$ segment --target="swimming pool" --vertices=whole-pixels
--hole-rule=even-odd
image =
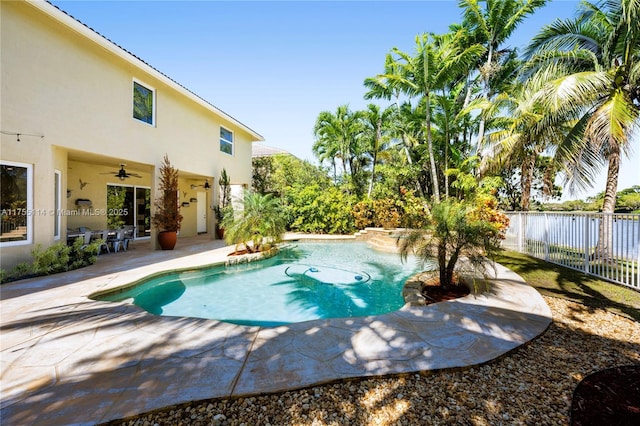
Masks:
[[[273,326],[316,319],[377,315],[397,310],[403,306],[402,289],[407,279],[419,270],[414,258],[409,257],[403,264],[398,254],[374,251],[363,242],[301,242],[284,246],[275,257],[251,263],[231,266],[216,266],[198,270],[171,272],[140,283],[129,289],[100,296],[97,300],[116,301],[127,300],[155,315],[207,318],[245,325]]]

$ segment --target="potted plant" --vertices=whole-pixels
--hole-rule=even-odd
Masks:
[[[159,180],[158,189],[159,197],[154,201],[155,213],[152,218],[152,224],[159,231],[158,236],[158,242],[163,250],[172,250],[175,246],[177,239],[177,232],[180,228],[180,225],[183,218],[180,212],[178,179],[179,171],[171,165],[166,153],[159,170]]]
[[[219,180],[220,192],[220,204],[214,207],[214,212],[216,219],[216,234],[219,239],[224,239],[224,228],[222,225],[225,216],[232,214],[231,195],[230,181],[225,168],[223,169]]]

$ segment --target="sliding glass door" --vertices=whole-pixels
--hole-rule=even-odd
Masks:
[[[135,232],[135,238],[142,238],[150,236],[150,214],[151,208],[150,204],[151,190],[147,187],[116,185],[107,185],[107,207],[108,213],[107,220],[107,224],[110,229],[118,229],[124,227],[133,227]]]

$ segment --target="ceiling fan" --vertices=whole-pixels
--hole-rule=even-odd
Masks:
[[[123,168],[127,165],[125,164],[120,164],[120,170],[116,172],[111,172],[101,173],[104,174],[112,174],[119,178],[122,181],[130,177],[132,177],[141,178],[142,176],[138,174],[134,173],[129,173]]]

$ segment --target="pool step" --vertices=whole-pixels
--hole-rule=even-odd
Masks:
[[[366,228],[360,231],[355,234],[356,240],[367,242],[373,249],[386,252],[397,253],[399,249],[396,243],[398,236],[405,230],[400,228],[391,230],[380,228]]]

